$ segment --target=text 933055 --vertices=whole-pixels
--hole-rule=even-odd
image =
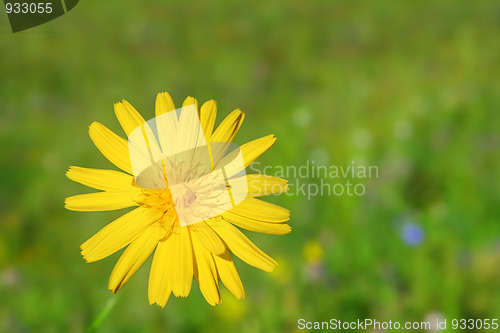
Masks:
[[[53,12],[52,3],[50,2],[45,3],[23,2],[6,2],[5,7],[7,14],[13,13],[18,14],[36,14],[34,13],[45,14],[43,13],[49,14]]]

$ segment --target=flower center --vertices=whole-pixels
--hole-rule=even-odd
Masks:
[[[187,183],[183,183],[183,184],[178,185],[172,190],[176,192],[173,196],[174,199],[175,197],[174,203],[175,207],[179,209],[183,209],[187,207],[191,206],[196,199],[197,197],[195,192]]]

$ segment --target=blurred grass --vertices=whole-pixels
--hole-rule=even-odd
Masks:
[[[280,141],[259,160],[263,165],[300,165],[317,154],[328,159],[328,164],[347,165],[353,160],[379,166],[380,178],[366,181],[367,193],[362,198],[323,196],[308,200],[302,196],[282,196],[268,199],[291,209],[293,233],[282,237],[245,233],[281,264],[273,274],[263,273],[236,260],[248,299],[240,302],[224,291],[222,306],[210,308],[195,285],[188,299],[171,298],[165,310],[147,305],[147,280],[150,261],[128,282],[114,308],[96,331],[108,332],[203,331],[213,332],[296,331],[298,318],[313,320],[372,318],[379,320],[422,320],[434,312],[449,318],[495,318],[500,315],[499,174],[500,41],[498,37],[500,5],[497,1],[333,2],[327,1],[305,2],[293,0],[286,3],[256,1],[246,4],[224,1],[214,4],[189,2],[82,2],[65,16],[40,27],[16,34],[10,33],[5,13],[0,16],[0,143],[0,208],[2,213],[0,239],[0,331],[13,332],[86,332],[113,296],[107,289],[107,280],[118,255],[93,264],[85,264],[79,253],[79,245],[105,224],[124,212],[78,213],[63,210],[64,197],[89,190],[64,178],[68,165],[106,168],[111,166],[92,145],[87,132],[89,124],[96,119],[121,134],[111,104],[124,98],[151,119],[156,92],[169,91],[179,105],[188,94],[201,100],[216,99],[219,107],[218,122],[235,107],[248,113],[236,144],[274,132]],[[409,246],[400,237],[400,224],[408,219],[420,225],[425,239],[419,246]],[[307,248],[320,248],[314,263],[307,259]],[[308,125],[293,120],[304,112],[312,120]]]

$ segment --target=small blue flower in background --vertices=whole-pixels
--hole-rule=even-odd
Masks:
[[[401,230],[401,236],[402,238],[408,245],[413,246],[419,245],[423,241],[424,237],[424,232],[420,225],[410,222],[405,222],[402,227]]]

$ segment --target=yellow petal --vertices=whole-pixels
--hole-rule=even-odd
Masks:
[[[223,219],[237,226],[248,230],[266,234],[281,235],[287,234],[291,231],[291,227],[285,223],[269,223],[255,220],[245,217],[237,215],[228,211],[222,214]]]
[[[244,114],[241,110],[237,109],[230,114],[225,118],[212,135],[211,140],[213,142],[232,142],[234,139],[238,131],[242,124],[244,118]]]
[[[198,105],[197,100],[192,97],[188,97],[184,102],[181,111],[178,123],[178,147],[179,151],[186,151],[194,148],[198,146],[206,144],[202,130],[198,112]]]
[[[254,174],[247,174],[246,177],[246,181],[248,185],[248,194],[254,197],[263,196],[274,194],[279,194],[288,191],[288,181],[280,178],[266,175]]]
[[[166,231],[163,227],[156,223],[151,225],[135,240],[129,245],[120,258],[114,268],[111,274],[108,285],[108,289],[112,290],[114,294],[123,286],[142,265],[151,254],[157,245],[159,240],[164,237]]]
[[[171,253],[169,251],[168,244],[167,244],[169,237],[165,240],[161,240],[158,244],[154,255],[149,277],[148,294],[149,303],[152,304],[156,303],[161,307],[165,306],[171,293],[171,283],[168,271]]]
[[[69,197],[65,199],[65,208],[70,210],[79,211],[104,211],[120,209],[139,205],[136,201],[141,192],[138,188],[133,190],[125,191],[109,191],[77,195]]]
[[[265,152],[271,148],[275,143],[277,139],[274,135],[270,135],[254,140],[245,144],[240,147],[242,153],[245,166],[246,167],[250,165],[253,162]]]
[[[202,105],[200,112],[200,120],[202,127],[207,143],[209,142],[212,134],[216,118],[217,112],[217,103],[213,100],[209,100]]]
[[[191,232],[191,236],[194,238],[192,242],[197,241],[201,243],[204,247],[212,253],[217,254],[221,254],[225,251],[225,247],[222,241],[218,235],[206,222],[202,221],[195,224],[189,226]]]
[[[197,111],[198,109],[198,103],[196,99],[194,97],[188,96],[184,101],[182,107],[185,107],[191,105],[195,105]]]
[[[217,277],[217,270],[211,253],[197,242],[193,240],[193,246],[196,264],[194,273],[195,277],[198,282],[201,291],[207,302],[213,306],[221,303]]]
[[[234,149],[229,153],[227,155],[226,152],[230,146],[229,142],[225,144],[221,143],[211,143],[211,155],[216,157],[212,160],[215,162],[215,170],[222,169],[224,170],[225,177],[234,179],[238,179],[234,176],[242,172],[245,168],[244,162],[242,159],[242,155],[240,149]],[[223,155],[221,154],[225,154],[222,158],[218,158]],[[242,181],[246,183],[246,179]]]
[[[129,153],[131,158],[134,162],[134,172],[136,172],[152,165],[162,157],[162,153],[154,133],[151,129],[149,125],[143,118],[127,101],[124,100],[120,103],[115,103],[115,113],[121,125],[128,137],[129,141]],[[132,153],[130,153],[130,146],[132,146]]]
[[[212,143],[211,146],[212,153],[215,164],[215,169],[224,168],[228,178],[241,172],[245,168],[247,167],[261,155],[273,146],[277,139],[272,134],[263,138],[257,139],[245,144],[238,149],[234,149],[227,156],[226,153],[231,146],[228,144]],[[243,159],[243,163],[241,163],[241,159],[237,157],[241,153]]]
[[[69,179],[87,186],[102,190],[129,190],[134,189],[133,184],[134,178],[130,175],[118,171],[88,168],[71,166],[66,173],[66,175]]]
[[[132,169],[129,155],[128,142],[114,133],[106,127],[98,122],[93,122],[89,128],[89,134],[91,139],[95,145],[107,159],[119,168],[132,175]]]
[[[146,122],[144,119],[135,109],[132,105],[125,100],[122,100],[122,102],[116,103],[114,104],[114,108],[116,116],[122,127],[128,137],[132,131]]]
[[[242,124],[245,115],[241,110],[237,109],[227,116],[217,128],[214,132],[211,137],[211,142],[232,142],[234,139],[238,131]]]
[[[168,112],[175,110],[175,106],[171,97],[169,93],[165,92],[158,94],[156,99],[155,108],[155,115],[156,117]]]
[[[222,219],[217,220],[211,219],[206,221],[219,235],[223,240],[231,252],[250,265],[268,272],[272,272],[277,264],[274,260],[262,251],[247,238],[244,234],[231,224]]]
[[[190,291],[193,277],[193,263],[191,238],[190,236],[188,227],[180,227],[178,222],[174,225],[170,240],[172,247],[170,252],[171,260],[171,266],[170,275],[172,291],[176,297],[187,297]]]
[[[171,111],[175,111],[175,106],[170,95],[165,92],[157,95],[155,107],[157,133],[159,142],[162,149],[163,153],[168,154],[176,153],[178,145],[177,130],[178,132],[178,121],[176,113],[167,115],[165,114]]]
[[[231,256],[227,250],[223,254],[219,256],[215,255],[213,257],[216,265],[219,278],[229,291],[238,299],[244,299],[245,297],[244,289],[241,280],[232,260]]]
[[[289,220],[290,212],[286,209],[276,205],[263,201],[259,199],[248,196],[243,201],[233,208],[228,211],[238,215],[257,220],[272,223],[276,223],[285,222]]]
[[[104,258],[110,255],[131,243],[150,225],[160,218],[164,214],[160,210],[149,208],[139,207],[129,212],[110,223],[81,245],[81,253],[87,262],[93,262]]]
[[[213,161],[215,165],[222,159],[230,147],[230,144],[234,139],[242,123],[244,118],[244,114],[239,110],[235,110],[225,118],[215,131],[210,138],[210,142],[218,142],[219,144],[211,145],[211,150]],[[220,144],[225,142],[227,144]]]

